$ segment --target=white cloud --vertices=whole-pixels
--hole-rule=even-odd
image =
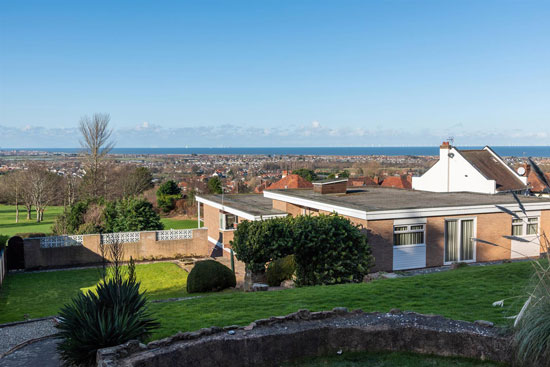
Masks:
[[[401,146],[438,145],[449,136],[449,128],[408,130],[390,129],[372,124],[362,127],[353,126],[327,127],[316,121],[297,126],[281,126],[262,127],[223,123],[206,126],[199,125],[174,128],[165,128],[146,121],[132,127],[115,130],[113,136],[117,147],[151,147],[155,146],[176,147],[186,146],[195,147],[224,146],[241,147],[252,146],[368,146],[372,145]],[[77,128],[46,128],[29,124],[21,127],[12,127],[0,126],[0,133],[3,137],[1,148],[34,147],[78,147],[80,134]],[[520,129],[506,130],[482,130],[460,129],[456,125],[455,144],[459,146],[478,145],[548,145],[549,131],[540,130],[536,131]]]

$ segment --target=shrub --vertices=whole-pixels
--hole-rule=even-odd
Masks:
[[[267,268],[266,274],[267,282],[269,286],[278,286],[284,281],[292,278],[296,270],[295,260],[293,255],[290,255],[283,258],[275,260],[270,263]]]
[[[234,274],[229,268],[214,260],[206,260],[204,261],[197,262],[189,274],[187,280],[187,292],[190,293],[215,291],[219,291],[231,287],[235,287],[236,283],[236,279]]]
[[[7,244],[8,239],[9,241],[10,236],[4,235],[0,235],[0,250],[4,248]]]
[[[363,278],[368,272],[373,260],[366,236],[361,232],[360,227],[353,224],[346,218],[336,215],[320,215],[318,216],[299,216],[294,219],[294,241],[295,245],[294,252],[297,267],[296,271],[297,285],[338,284],[352,282],[361,282]]]
[[[282,258],[291,254],[295,254],[297,285],[333,284],[362,281],[363,276],[367,274],[374,260],[371,254],[365,235],[361,232],[360,227],[353,224],[345,218],[337,215],[322,215],[316,216],[304,216],[279,218],[250,222],[246,221],[239,223],[231,244],[236,253],[237,259],[246,263],[247,267],[254,272],[259,272],[265,269],[265,264],[271,261]]]
[[[60,323],[56,326],[59,331],[57,335],[62,339],[58,346],[58,350],[63,360],[73,365],[92,365],[95,361],[97,349],[118,345],[133,339],[144,341],[159,325],[151,316],[146,307],[146,296],[138,291],[140,284],[126,280],[117,282],[113,279],[109,279],[97,285],[97,294],[91,291],[77,295],[70,304],[64,306],[60,311]]]
[[[174,209],[175,203],[176,200],[181,198],[181,190],[175,181],[169,180],[160,185],[156,193],[157,199],[157,204],[160,209],[165,212],[168,212]]]
[[[104,213],[104,230],[107,232],[121,232],[132,231],[155,230],[162,230],[164,226],[161,221],[159,215],[155,212],[151,203],[143,199],[131,198],[127,198],[116,201],[109,202],[105,208]]]

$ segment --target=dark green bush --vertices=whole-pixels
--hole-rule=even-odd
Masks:
[[[374,260],[367,242],[366,236],[361,231],[360,227],[355,225],[345,218],[337,215],[322,215],[316,216],[305,216],[278,218],[252,222],[246,221],[241,222],[234,233],[234,237],[231,243],[237,258],[247,264],[248,268],[255,272],[262,271],[267,263],[291,254],[295,254],[297,285],[334,284],[362,281],[363,276],[367,274]]]
[[[70,304],[64,306],[60,311],[59,317],[61,321],[56,327],[59,331],[57,335],[62,339],[58,346],[58,350],[63,360],[74,365],[94,365],[97,350],[102,348],[119,345],[133,339],[144,341],[159,325],[151,316],[146,306],[146,298],[144,294],[139,292],[140,283],[128,281],[117,281],[109,279],[97,286],[97,294],[90,291],[78,294]]]
[[[266,273],[267,282],[269,286],[278,286],[284,281],[292,278],[296,270],[295,260],[293,255],[290,255],[283,258],[275,260],[270,263],[267,268]]]
[[[8,239],[9,241],[10,236],[4,235],[0,235],[0,250],[1,250],[6,247],[7,243]]]
[[[214,260],[206,260],[204,261],[197,262],[189,274],[187,280],[187,292],[190,293],[202,292],[219,291],[231,287],[235,287],[236,283],[236,278],[233,272],[229,268]]]

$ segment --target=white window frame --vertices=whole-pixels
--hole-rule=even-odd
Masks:
[[[445,261],[445,257],[447,242],[447,234],[446,225],[447,221],[457,221],[459,226],[458,235],[459,246],[463,245],[462,244],[462,221],[469,220],[473,220],[473,224],[474,228],[473,233],[473,238],[477,238],[477,217],[468,217],[454,218],[445,218],[444,227],[444,244],[443,259],[444,265],[448,265],[459,262],[472,263],[476,262],[477,254],[477,242],[473,241],[473,260],[464,260],[460,259],[456,261]],[[460,258],[460,248],[458,252]]]
[[[426,240],[426,223],[397,224],[394,223],[393,230],[393,237],[392,239],[393,247],[396,248],[412,247],[425,246]],[[404,245],[395,245],[395,234],[417,233],[422,231],[423,235],[423,243]],[[396,227],[405,227],[408,229],[401,231],[396,231]],[[422,229],[410,229],[415,226],[422,226]]]
[[[518,224],[514,224],[514,220],[517,220],[517,218],[513,218],[512,221],[512,225],[511,234],[518,237],[529,237],[529,238],[537,236],[540,232],[540,215],[527,215],[529,216],[524,216],[520,217],[521,222],[522,221],[521,225],[522,231],[520,235],[514,235],[513,232],[513,227],[516,226],[521,226]],[[529,234],[528,235],[527,230],[529,226],[529,219],[536,219],[537,221],[537,232],[533,234]]]
[[[219,214],[220,230],[223,231],[232,231],[236,230],[236,229],[238,222],[239,217],[237,215],[225,212],[220,212]],[[227,216],[232,216],[235,218],[234,227],[232,228],[227,228]]]

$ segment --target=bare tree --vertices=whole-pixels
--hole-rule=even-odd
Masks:
[[[82,135],[80,143],[84,150],[86,175],[89,175],[88,183],[90,191],[91,197],[99,197],[104,185],[105,177],[101,173],[102,164],[106,155],[114,148],[114,143],[111,139],[112,129],[109,129],[110,114],[94,113],[91,118],[87,116],[82,117],[80,121],[79,129]]]
[[[19,221],[19,206],[21,202],[22,172],[18,171],[12,171],[3,177],[1,186],[2,190],[2,196],[4,200],[11,204],[15,205],[15,222],[18,223]]]
[[[49,171],[46,167],[36,164],[29,165],[27,172],[28,182],[27,184],[30,191],[30,196],[36,210],[36,221],[39,222],[43,220],[43,214],[46,207],[56,200],[59,195],[59,187],[61,183],[61,177],[56,174]]]

